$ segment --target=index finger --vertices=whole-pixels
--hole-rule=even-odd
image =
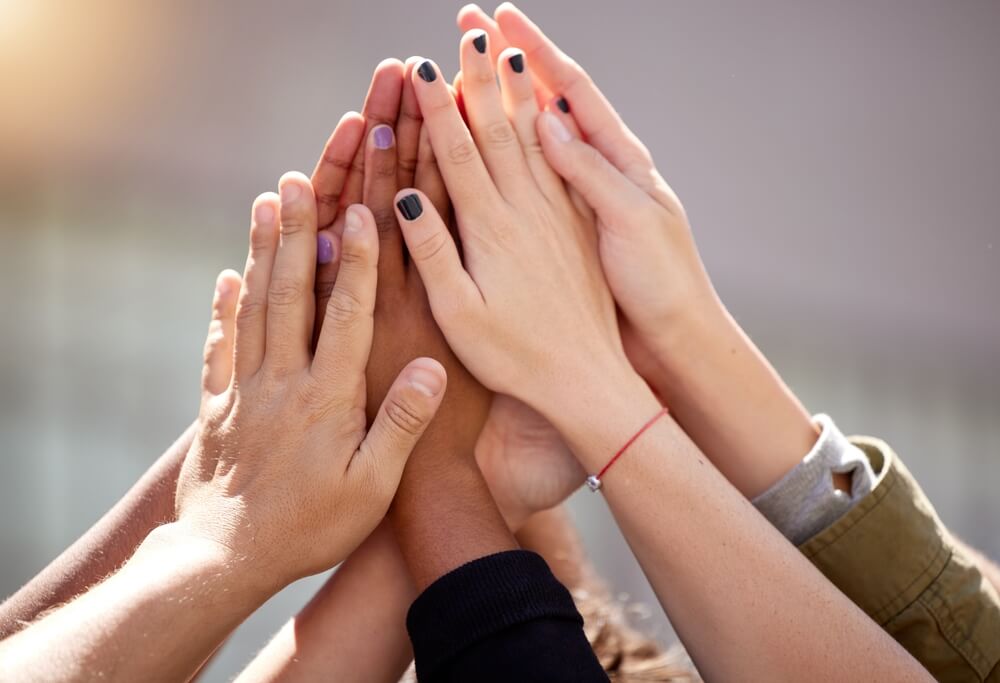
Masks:
[[[453,204],[458,212],[485,218],[490,206],[495,206],[502,200],[489,174],[470,133],[461,116],[454,98],[435,64],[425,59],[415,71],[413,82],[431,144],[440,170]]]

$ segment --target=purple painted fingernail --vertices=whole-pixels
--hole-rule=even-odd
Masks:
[[[317,233],[317,260],[319,264],[325,264],[330,263],[333,259],[334,253],[332,241],[328,235],[321,233]]]
[[[374,128],[374,141],[376,149],[384,150],[392,147],[394,139],[392,128],[386,125],[382,125]]]

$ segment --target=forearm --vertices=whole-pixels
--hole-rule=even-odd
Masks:
[[[596,582],[596,577],[577,531],[564,504],[553,508],[535,513],[523,524],[516,534],[516,538],[523,549],[538,553],[544,558],[555,576],[571,591],[585,586],[592,587]]]
[[[239,676],[239,682],[335,680],[346,683],[397,683],[412,659],[412,653],[405,626],[406,612],[416,596],[416,591],[394,537],[387,523],[383,523],[341,566],[299,614],[289,621]]]
[[[485,481],[471,456],[437,460],[426,459],[426,454],[415,453],[410,460],[390,511],[390,517],[404,559],[418,591],[422,591],[437,579],[464,564],[488,555],[516,548],[516,543],[491,496]]]
[[[124,563],[153,528],[174,519],[174,499],[178,473],[195,434],[197,424],[192,424],[167,450],[111,510],[40,573],[0,606],[0,640],[15,633],[47,610],[73,599],[116,570]]]
[[[726,478],[749,499],[762,493],[798,464],[815,443],[818,433],[807,412],[766,359],[718,301],[691,310],[689,319],[654,342],[661,374],[652,381],[680,425]],[[848,489],[846,477],[837,475],[835,484],[843,490]]]
[[[131,560],[117,573],[72,602],[55,611],[0,644],[0,679],[26,681],[116,680],[175,681],[189,679],[231,631],[273,592],[272,587],[250,583],[257,579],[255,572],[237,571],[221,547],[209,542],[192,540],[171,524],[156,529],[139,547]]]
[[[813,680],[868,679],[872,680],[927,679],[917,663],[837,590],[755,511],[750,503],[711,466],[670,416],[658,420],[606,474],[602,493],[663,606],[705,678],[719,680],[788,680],[808,672]],[[596,473],[644,420],[658,410],[658,403],[643,383],[623,378],[597,402],[589,398],[598,392],[581,392],[583,399],[550,414],[588,470]],[[767,633],[774,647],[761,647],[761,633]],[[594,387],[610,385],[603,375]]]

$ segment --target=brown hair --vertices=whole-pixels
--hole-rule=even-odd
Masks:
[[[629,625],[627,617],[628,605],[623,601],[613,600],[606,589],[599,584],[594,591],[582,588],[571,591],[577,606],[584,619],[585,634],[602,666],[615,683],[681,682],[690,683],[701,683],[701,678],[681,646],[676,644],[665,651],[657,643]]]

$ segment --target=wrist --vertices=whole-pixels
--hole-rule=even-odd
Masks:
[[[263,567],[251,557],[197,531],[183,521],[179,521],[162,525],[152,530],[139,547],[129,564],[134,560],[172,567],[180,565],[182,569],[171,568],[180,575],[190,575],[208,588],[218,588],[238,603],[261,604],[284,587],[289,581],[284,580],[279,572]]]
[[[543,413],[561,433],[588,474],[596,474],[619,448],[663,407],[647,383],[627,364],[613,371],[585,373],[573,390],[565,392],[559,401],[551,404],[552,410]]]

